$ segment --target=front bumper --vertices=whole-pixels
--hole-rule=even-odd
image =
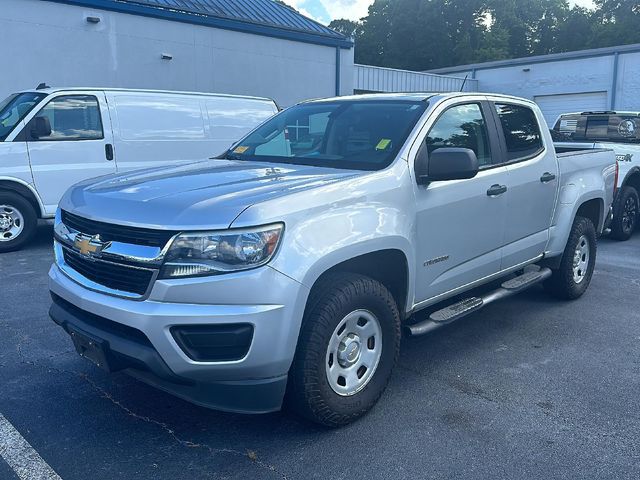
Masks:
[[[68,277],[54,264],[49,272],[51,293],[54,300],[50,313],[52,319],[68,332],[77,331],[103,342],[111,364],[145,382],[197,404],[223,410],[250,413],[274,411],[280,408],[286,385],[287,375],[294,355],[308,289],[297,282],[269,267],[220,276],[176,280],[156,281],[148,298],[142,301],[114,297],[87,289]],[[171,327],[240,324],[253,325],[253,336],[247,354],[239,360],[209,362],[195,361],[179,346],[171,332]]]

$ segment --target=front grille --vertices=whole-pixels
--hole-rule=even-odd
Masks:
[[[166,230],[159,230],[126,226],[106,223],[92,220],[72,214],[63,210],[61,213],[61,221],[68,227],[88,235],[100,235],[101,241],[105,242],[112,241],[163,248],[170,239],[178,232]]]
[[[111,289],[142,295],[147,291],[154,273],[153,270],[142,269],[114,263],[90,259],[67,249],[64,249],[64,260],[67,265],[86,278],[92,281]]]

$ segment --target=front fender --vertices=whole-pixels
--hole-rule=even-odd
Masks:
[[[321,215],[307,219],[292,225],[288,223],[282,250],[272,264],[273,267],[310,288],[324,272],[343,262],[366,254],[384,250],[397,250],[403,253],[407,261],[409,276],[409,291],[413,291],[412,280],[415,272],[415,259],[411,241],[412,221],[408,215],[392,207],[379,205],[361,205],[326,211]]]

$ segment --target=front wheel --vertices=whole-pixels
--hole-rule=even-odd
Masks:
[[[0,192],[0,253],[19,249],[30,240],[36,230],[37,224],[37,215],[32,205],[23,197],[13,192],[3,192]]]
[[[559,298],[569,300],[576,299],[583,295],[590,283],[595,266],[597,246],[596,230],[591,220],[584,217],[576,217],[573,224],[559,267],[553,270],[552,275],[544,284],[548,292]]]
[[[289,375],[288,405],[304,417],[326,426],[335,427],[350,423],[365,414],[377,401],[385,389],[398,356],[401,336],[401,326],[399,313],[393,297],[385,286],[375,280],[361,275],[346,273],[328,275],[316,285],[311,293],[302,326],[295,358]]]
[[[638,193],[634,187],[626,186],[621,189],[614,205],[613,220],[611,227],[611,236],[615,239],[622,241],[628,240],[632,235],[635,228],[638,217],[639,207],[639,200]]]

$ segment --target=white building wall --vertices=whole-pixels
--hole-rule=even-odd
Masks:
[[[619,54],[617,87],[616,96],[616,109],[623,110],[640,111],[640,52]]]
[[[38,0],[1,0],[0,17],[0,36],[3,47],[3,71],[0,77],[0,98],[14,91],[35,87],[41,81],[53,86],[79,86],[165,89],[255,95],[273,98],[284,107],[305,99],[335,95],[336,77],[336,48],[328,47],[147,17],[86,8]],[[353,50],[341,49],[341,94],[351,94],[353,90]],[[88,16],[100,17],[101,21],[95,25],[85,21]],[[161,60],[162,53],[172,54],[173,60]]]
[[[530,63],[525,63],[524,59],[515,60],[513,65],[486,66],[476,65],[475,73],[471,66],[448,70],[444,69],[437,71],[460,77],[467,75],[478,80],[478,91],[509,94],[540,101],[548,121],[554,121],[558,112],[594,109],[610,109],[640,111],[640,52],[619,52],[618,58],[617,78],[614,89],[615,67],[615,54],[573,59],[569,58],[545,62],[543,58],[537,57]]]

